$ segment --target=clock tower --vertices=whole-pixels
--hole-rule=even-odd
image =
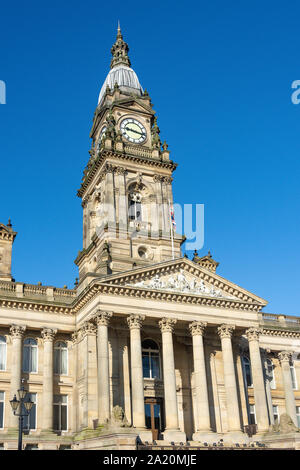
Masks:
[[[89,161],[85,169],[78,195],[82,200],[83,214],[83,250],[79,252],[75,262],[79,268],[80,287],[84,288],[93,278],[126,271],[145,265],[150,265],[181,256],[180,248],[184,237],[175,233],[171,215],[173,201],[172,184],[172,175],[177,165],[171,160],[167,144],[161,143],[160,132],[149,94],[141,87],[138,77],[132,68],[128,54],[129,46],[124,42],[119,25],[116,40],[111,49],[112,57],[110,70],[101,89],[90,135],[92,142]]]

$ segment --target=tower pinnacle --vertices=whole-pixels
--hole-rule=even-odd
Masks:
[[[111,69],[117,66],[122,64],[126,66],[130,67],[131,65],[128,55],[129,48],[127,43],[123,40],[123,38],[120,26],[120,22],[118,20],[118,25],[116,42],[114,44],[111,49],[112,57],[110,69],[111,67]]]

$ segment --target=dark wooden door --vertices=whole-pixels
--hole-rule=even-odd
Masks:
[[[162,431],[162,402],[160,399],[150,398],[145,398],[145,413],[146,427],[152,431],[152,436],[153,440],[158,440]]]

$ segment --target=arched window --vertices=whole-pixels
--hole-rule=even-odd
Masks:
[[[35,339],[31,338],[27,338],[24,340],[23,351],[23,372],[32,373],[36,373],[37,371],[37,342]]]
[[[147,339],[142,342],[142,350],[143,370],[143,374],[144,378],[160,378],[160,361],[158,345],[152,339]]]
[[[4,336],[0,336],[0,372],[2,369],[2,371],[6,369],[6,339]]]
[[[266,362],[266,376],[268,381],[269,381],[271,390],[276,388],[276,386],[274,372],[274,366],[271,359],[267,359]]]
[[[251,369],[251,364],[249,358],[246,356],[242,356],[242,360],[244,377],[245,383],[247,387],[252,387],[253,385]]]
[[[68,371],[68,352],[67,345],[64,341],[60,341],[55,343],[54,350],[54,373],[57,374],[63,374],[67,375]]]
[[[138,192],[131,192],[129,195],[129,210],[128,208],[129,213],[128,215],[130,220],[142,221],[142,209],[141,202],[142,198],[140,193]]]

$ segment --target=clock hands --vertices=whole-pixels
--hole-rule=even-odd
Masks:
[[[134,129],[129,127],[125,127],[125,130],[130,131],[131,131],[142,136],[145,136],[145,134]]]

